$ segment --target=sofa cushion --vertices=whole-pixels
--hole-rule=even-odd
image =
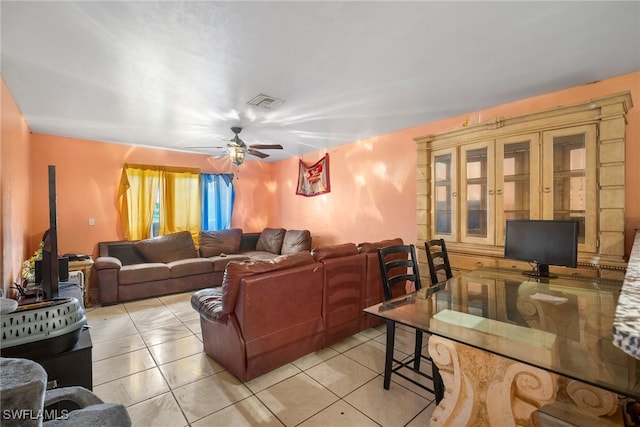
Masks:
[[[219,256],[212,256],[208,258],[213,266],[213,271],[218,272],[223,272],[230,261],[241,261],[246,260],[250,258],[248,255],[243,253],[244,254],[229,254],[231,255],[226,254],[223,256],[217,255]]]
[[[242,238],[242,230],[238,228],[231,228],[231,229],[212,231],[201,231],[200,234],[199,243],[200,255],[203,257],[208,257],[217,256],[221,254],[237,254],[239,251]]]
[[[384,240],[376,242],[365,242],[358,244],[358,251],[361,253],[365,253],[376,252],[380,248],[397,245],[404,245],[402,238],[396,238],[394,239]]]
[[[279,256],[281,256],[280,255],[265,251],[259,251],[253,250],[255,251],[251,251],[243,252],[243,255],[247,256],[247,258],[259,260],[267,260],[275,258]]]
[[[316,261],[320,261],[324,259],[333,258],[358,254],[358,249],[354,243],[345,243],[343,244],[334,245],[326,246],[320,246],[312,250],[312,254]]]
[[[178,278],[192,276],[202,274],[213,273],[213,266],[209,259],[205,258],[191,258],[187,259],[183,259],[174,261],[167,263],[170,270],[170,278]]]
[[[256,246],[256,251],[265,251],[270,252],[276,254],[280,254],[286,230],[282,228],[265,228],[261,233]]]
[[[309,230],[287,230],[285,233],[280,253],[283,255],[288,254],[304,251],[309,251],[311,248],[311,236]]]
[[[144,264],[139,264],[124,266],[118,271],[118,286],[127,285],[160,280],[165,280],[170,278],[170,269],[166,263],[142,263]]]
[[[228,264],[224,274],[222,286],[222,292],[223,312],[227,314],[233,312],[239,290],[241,278],[261,273],[311,264],[315,262],[313,256],[308,252],[298,252],[300,253],[279,256],[270,260],[256,260],[252,259],[244,261],[233,261]]]
[[[157,263],[165,263],[181,259],[196,258],[196,252],[193,238],[190,232],[186,231],[182,231],[153,238],[142,240],[135,243],[135,246],[148,262]]]

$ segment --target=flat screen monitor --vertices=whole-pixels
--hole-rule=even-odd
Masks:
[[[525,261],[535,265],[532,271],[523,274],[536,277],[549,277],[549,265],[577,268],[578,221],[569,220],[507,220],[505,237],[504,258]]]

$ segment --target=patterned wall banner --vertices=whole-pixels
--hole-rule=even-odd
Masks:
[[[324,157],[314,164],[310,166],[305,165],[300,159],[299,164],[299,169],[297,189],[296,194],[309,197],[330,192],[329,163],[329,154],[327,153]]]

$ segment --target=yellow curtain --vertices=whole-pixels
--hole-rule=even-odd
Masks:
[[[163,172],[159,166],[136,165],[125,164],[122,173],[118,194],[119,205],[121,220],[125,239],[130,240],[135,240],[144,239],[150,237],[152,219],[154,206],[160,189],[161,178]]]
[[[192,235],[197,248],[199,245],[199,232],[201,228],[201,214],[200,187],[199,183],[200,175],[200,169],[190,169],[165,167],[161,188],[159,235],[188,230]]]

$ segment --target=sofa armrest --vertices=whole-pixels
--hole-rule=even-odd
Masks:
[[[96,270],[111,269],[117,269],[119,270],[122,266],[122,262],[118,258],[107,256],[102,256],[97,258],[94,262],[93,268]]]
[[[102,305],[109,305],[118,303],[118,274],[122,266],[121,260],[113,257],[97,257],[93,265],[92,283],[97,283],[97,285],[91,285],[99,287],[100,301]]]
[[[220,287],[216,288],[209,288],[203,289],[194,293],[191,298],[191,307],[195,310],[204,318],[211,321],[221,322],[225,322],[229,315],[222,312],[222,293]]]

